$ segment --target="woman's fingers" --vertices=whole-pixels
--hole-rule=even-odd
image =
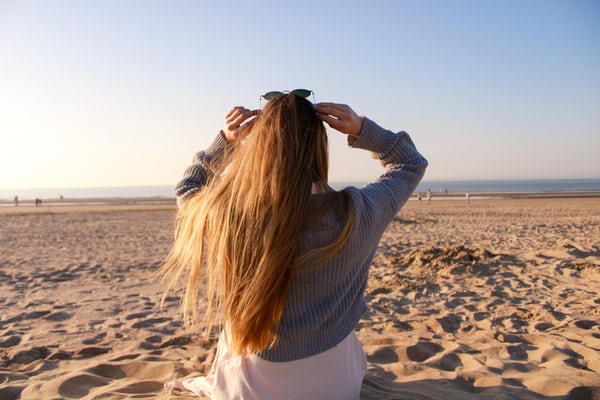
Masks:
[[[331,127],[337,130],[338,130],[343,127],[343,122],[339,119],[330,115],[317,112],[318,117],[323,121],[326,123]]]
[[[346,117],[350,114],[351,110],[349,106],[343,104],[329,103],[320,103],[316,105],[316,111],[320,113],[330,115],[335,117],[339,119]]]
[[[353,136],[359,136],[362,126],[362,117],[360,117],[348,106],[344,104],[330,103],[320,103],[314,106],[318,116],[331,127],[345,134]]]
[[[256,114],[256,110],[250,110],[243,107],[235,107],[228,113],[225,119],[227,125],[239,125],[249,118]]]
[[[224,131],[226,139],[230,142],[236,140],[239,136],[247,133],[254,120],[252,118],[259,114],[261,110],[250,110],[241,106],[237,106],[229,111],[225,118],[225,129]]]

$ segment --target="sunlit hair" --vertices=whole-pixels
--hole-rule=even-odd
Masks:
[[[349,200],[346,201],[348,221],[336,240],[324,247],[300,255],[299,246],[300,234],[309,214],[309,199],[313,184],[321,191],[332,191],[327,184],[328,164],[327,139],[323,123],[317,118],[310,101],[287,93],[267,103],[246,137],[233,148],[204,189],[184,201],[178,213],[173,248],[159,271],[168,281],[168,292],[182,276],[187,280],[182,302],[185,325],[198,322],[198,305],[201,283],[205,282],[208,307],[205,314],[207,337],[215,325],[226,323],[230,350],[234,354],[250,354],[266,349],[275,344],[293,271],[300,264],[319,265],[330,257],[345,243],[354,222]]]

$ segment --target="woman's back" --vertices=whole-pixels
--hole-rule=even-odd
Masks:
[[[350,213],[354,221],[353,228],[342,247],[322,265],[313,265],[310,260],[300,265],[294,270],[283,314],[277,343],[272,348],[258,353],[261,357],[273,361],[287,361],[312,356],[333,347],[352,332],[366,308],[364,293],[367,284],[369,267],[381,236],[391,220],[412,193],[423,174],[427,163],[416,150],[409,137],[405,133],[397,134],[383,129],[365,117],[360,138],[353,143],[354,147],[366,147],[378,154],[384,154],[382,161],[386,167],[386,172],[376,181],[362,188],[349,187],[339,192],[313,194],[310,199],[311,211],[300,236],[300,248],[305,252],[325,246],[337,237],[345,225]],[[405,163],[407,155],[412,164]]]

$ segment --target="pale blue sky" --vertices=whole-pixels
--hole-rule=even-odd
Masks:
[[[259,106],[259,95],[269,90],[307,88],[315,91],[316,100],[343,102],[387,128],[408,131],[430,163],[425,180],[574,178],[600,178],[600,2],[575,0],[463,1],[197,1],[0,1],[0,188],[159,185],[169,185],[178,180],[196,150],[206,147],[222,125],[223,117],[232,105]],[[347,149],[343,138],[331,130],[332,181],[363,181],[377,176],[381,167],[364,152]]]

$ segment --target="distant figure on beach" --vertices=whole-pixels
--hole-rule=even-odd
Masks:
[[[470,202],[470,194],[471,193],[467,192],[465,194],[466,201],[469,202]]]
[[[14,196],[14,203],[15,207],[17,207],[19,203],[19,201],[18,196]]]
[[[225,117],[225,126],[206,150],[198,152],[175,190],[179,206],[175,242],[159,272],[168,282],[168,292],[183,275],[187,283],[183,300],[183,315],[186,323],[197,322],[200,313],[205,313],[207,338],[214,326],[222,327],[216,357],[208,376],[169,382],[165,387],[215,398],[276,399],[296,398],[358,399],[367,364],[365,354],[354,331],[367,306],[364,296],[371,261],[384,230],[411,195],[424,174],[427,162],[417,150],[408,134],[384,129],[368,118],[359,116],[347,105],[332,103],[312,104],[307,98],[312,91],[295,90],[290,92],[270,92],[262,96],[267,102],[262,111],[235,106]],[[328,185],[328,155],[327,134],[324,123],[346,136],[350,147],[369,151],[385,166],[382,177],[364,188],[349,187],[337,192]],[[207,287],[205,301],[197,302],[201,285]]]
[[[418,192],[418,201],[421,202],[422,200],[422,193],[420,192]]]
[[[430,189],[427,189],[427,200],[430,201],[432,200],[432,193]]]
[[[35,201],[35,205],[36,207],[40,207],[42,204],[42,199],[40,198],[36,198]]]

